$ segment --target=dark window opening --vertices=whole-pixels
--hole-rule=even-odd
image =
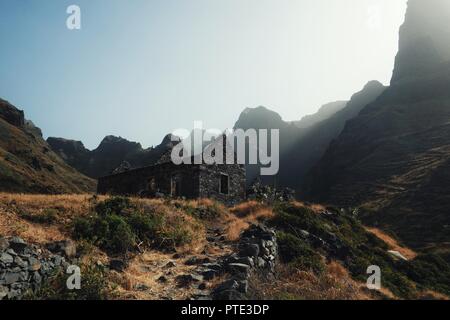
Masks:
[[[157,191],[156,188],[156,182],[155,178],[151,178],[149,181],[148,187],[148,191],[152,192],[152,193]]]
[[[176,197],[180,196],[181,186],[181,182],[179,177],[173,176],[171,179],[171,196]]]
[[[220,193],[225,194],[229,194],[229,176],[224,174],[221,174],[220,179]]]

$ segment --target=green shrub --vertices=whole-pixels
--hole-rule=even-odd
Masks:
[[[103,249],[115,253],[124,253],[131,249],[135,243],[135,235],[131,228],[123,218],[114,214],[104,216],[96,216],[88,218],[79,218],[74,221],[74,234],[75,238],[88,240]]]
[[[399,267],[407,276],[425,288],[430,288],[434,290],[442,292],[446,294],[450,294],[450,265],[441,257],[435,254],[423,254],[425,255],[420,255],[410,262],[400,262]]]
[[[320,274],[325,270],[325,266],[323,262],[322,257],[311,248],[309,244],[293,235],[287,233],[279,232],[277,235],[280,254],[282,261],[286,263],[289,263],[295,267],[302,270],[310,270],[316,273]]]
[[[135,212],[128,217],[127,221],[133,231],[136,235],[139,240],[148,243],[155,241],[159,237],[159,233],[164,223],[163,215],[153,214],[148,214],[137,212]]]
[[[132,204],[130,199],[125,197],[113,197],[99,203],[95,207],[95,212],[102,216],[112,215],[110,214],[122,215],[128,210],[134,210],[136,206],[132,205]]]
[[[24,297],[25,300],[106,300],[111,294],[104,270],[94,264],[86,264],[81,266],[81,288],[78,290],[69,290],[66,283],[69,275],[60,270],[44,282],[40,288],[34,292],[30,291]]]
[[[126,198],[116,197],[106,200],[95,205],[95,211],[90,216],[78,218],[74,220],[73,228],[74,238],[88,240],[97,246],[111,253],[125,253],[134,247],[137,242],[142,242],[147,246],[152,246],[162,249],[172,249],[177,246],[185,245],[191,242],[194,236],[192,228],[196,225],[191,222],[187,222],[183,217],[174,215],[167,221],[166,216],[151,210],[139,209]]]

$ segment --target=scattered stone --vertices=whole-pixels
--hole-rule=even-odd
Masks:
[[[221,265],[218,263],[205,263],[201,265],[203,268],[207,269],[211,269],[217,272],[219,272],[223,269],[222,265]]]
[[[109,265],[110,269],[114,270],[118,272],[123,272],[127,267],[127,262],[121,259],[111,259]]]
[[[4,281],[6,285],[10,285],[16,282],[18,282],[21,277],[20,273],[18,272],[7,272],[5,276]]]
[[[2,253],[0,256],[0,262],[7,265],[10,264],[12,264],[14,261],[14,259],[10,254],[6,253]]]
[[[245,264],[239,263],[232,263],[227,266],[227,267],[230,273],[234,274],[247,273],[249,272],[250,268],[250,266]]]
[[[205,281],[206,280],[211,280],[217,276],[217,271],[210,269],[208,269],[201,272],[201,273]]]
[[[37,271],[41,269],[42,265],[39,260],[35,259],[37,258],[30,257],[28,260],[29,267],[28,268],[29,271]]]
[[[9,249],[9,241],[5,238],[0,238],[0,251],[3,251],[7,249],[8,247]]]
[[[172,268],[176,267],[176,263],[174,261],[170,261],[163,267],[168,268]]]
[[[243,246],[240,251],[240,254],[244,256],[256,257],[259,255],[260,251],[260,247],[256,244],[250,244]]]
[[[68,258],[72,258],[76,256],[76,244],[74,241],[70,240],[62,240],[64,241],[60,241],[49,243],[46,246],[48,250],[56,254],[60,254],[63,255]]]
[[[249,285],[247,280],[243,280],[238,282],[238,291],[244,294],[246,294],[248,291],[248,287]]]
[[[16,252],[22,252],[27,246],[27,245],[24,241],[24,240],[19,237],[12,237],[9,241],[9,245],[11,249],[12,249]]]
[[[404,261],[408,261],[408,259],[399,252],[397,251],[391,250],[387,252],[392,255],[394,257]]]
[[[180,286],[185,286],[189,285],[194,282],[201,282],[203,281],[203,277],[199,275],[193,274],[184,274],[186,275],[181,275],[176,278],[176,280]]]
[[[147,285],[143,284],[137,284],[135,287],[136,290],[141,291],[146,291],[150,289]]]
[[[235,290],[239,288],[239,285],[237,281],[233,279],[229,280],[224,282],[215,289],[214,292],[219,292],[229,290]]]
[[[251,267],[254,267],[254,261],[252,257],[241,257],[243,258],[239,258],[236,262],[236,263],[243,264],[247,265]]]
[[[202,264],[206,263],[210,263],[211,261],[211,259],[207,257],[202,258],[196,257],[195,256],[190,258],[185,262],[185,265],[189,265],[189,266]]]
[[[6,297],[7,297],[9,293],[9,289],[6,287],[2,285],[0,285],[0,300],[2,300]]]

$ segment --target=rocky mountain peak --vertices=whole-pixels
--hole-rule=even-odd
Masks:
[[[392,80],[393,84],[403,79],[407,79],[413,77],[419,77],[437,68],[439,64],[450,60],[450,25],[448,22],[450,19],[450,1],[446,0],[409,0],[404,24],[400,27],[399,42],[399,51],[397,55]]]
[[[17,127],[23,127],[25,123],[24,111],[18,109],[5,100],[0,99],[0,118],[4,120],[10,124]]]
[[[260,106],[256,108],[246,108],[241,114],[238,120],[235,125],[235,129],[239,128],[244,129],[255,128],[253,129],[280,128],[286,127],[287,123],[283,121],[282,117],[277,113],[263,106]]]

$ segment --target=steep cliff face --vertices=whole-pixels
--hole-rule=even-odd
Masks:
[[[67,164],[51,150],[50,146],[43,140],[41,131],[30,121],[25,119],[24,112],[18,109],[4,100],[0,100],[0,192],[7,192],[56,193],[78,193],[95,191],[95,181],[81,174]]]
[[[318,200],[341,205],[362,205],[369,210],[365,215],[367,221],[390,230],[414,247],[430,247],[450,241],[450,204],[448,200],[448,191],[450,187],[448,160],[450,156],[450,63],[446,62],[447,46],[450,42],[450,34],[445,31],[449,27],[439,30],[445,16],[449,22],[450,14],[448,1],[415,1],[411,0],[403,27],[400,33],[400,50],[396,63],[392,85],[374,102],[366,107],[358,116],[348,122],[343,132],[330,146],[323,157],[310,173],[304,189],[311,200]],[[426,69],[414,69],[414,59],[425,63]],[[409,45],[416,46],[410,55],[407,50]],[[424,57],[413,57],[416,52],[422,52]],[[424,39],[423,35],[430,35],[425,42],[417,39]],[[439,51],[439,60],[435,59]]]
[[[422,76],[430,72],[436,71],[440,63],[450,60],[450,43],[448,40],[450,37],[450,24],[448,23],[450,15],[450,2],[446,0],[409,0],[405,21],[400,30],[399,47],[399,51],[397,55],[392,80],[392,84],[402,80],[409,79]]]

